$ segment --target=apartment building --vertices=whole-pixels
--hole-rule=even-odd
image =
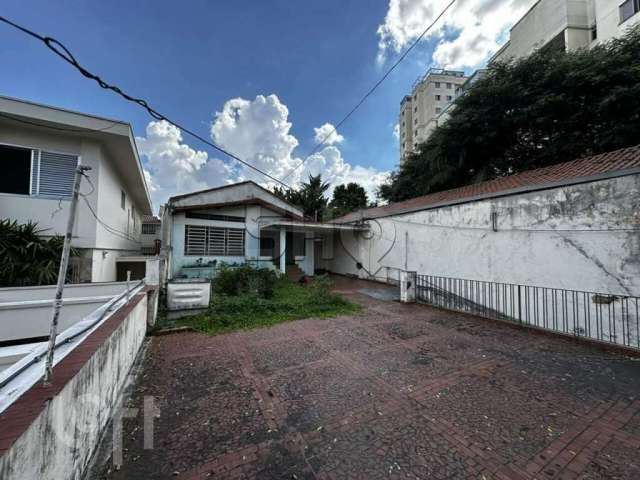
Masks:
[[[524,57],[541,48],[555,46],[567,51],[583,48],[591,48],[600,43],[622,35],[631,27],[640,23],[640,0],[540,0],[511,28],[509,41],[493,56],[489,63]]]
[[[423,142],[428,138],[438,125],[440,115],[448,108],[456,97],[461,94],[463,85],[467,79],[464,72],[440,69],[430,69],[425,75],[421,77],[414,83],[411,95],[405,96],[401,102],[399,125],[399,137],[401,162]]]

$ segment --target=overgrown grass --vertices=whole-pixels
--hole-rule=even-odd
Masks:
[[[189,326],[212,335],[238,330],[270,326],[287,321],[312,317],[326,318],[360,311],[360,306],[352,303],[340,296],[331,292],[326,280],[313,281],[306,285],[293,283],[285,278],[276,279],[272,295],[268,298],[246,292],[235,295],[214,295],[206,313],[177,320],[174,325]]]

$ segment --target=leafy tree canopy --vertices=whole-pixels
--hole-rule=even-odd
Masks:
[[[448,121],[436,129],[426,142],[393,173],[389,182],[381,187],[379,196],[389,201],[399,201],[430,193],[621,148],[640,143],[640,27],[636,27],[621,38],[615,39],[589,50],[580,50],[567,53],[560,49],[545,48],[523,59],[489,66],[485,76],[458,98]]]
[[[323,182],[320,174],[315,176],[309,175],[308,182],[303,182],[300,188],[287,190],[276,186],[273,190],[274,194],[295,205],[299,206],[307,217],[320,219],[327,206],[328,202],[324,195],[330,186],[329,182]]]
[[[365,190],[359,183],[351,182],[345,185],[340,185],[335,188],[331,202],[329,204],[330,213],[333,218],[337,218],[346,214],[360,209],[367,208],[368,204],[368,198]]]

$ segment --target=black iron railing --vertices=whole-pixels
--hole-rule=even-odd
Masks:
[[[417,275],[416,294],[418,300],[438,307],[470,313],[489,318],[513,322],[580,337],[640,349],[640,297],[563,289],[483,281],[427,275]]]

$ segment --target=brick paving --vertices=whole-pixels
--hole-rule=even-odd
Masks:
[[[141,408],[144,396],[154,396],[159,413],[154,426],[154,449],[143,449],[143,415],[124,421],[124,463],[118,471],[106,464],[99,477],[113,479],[153,478],[206,479],[467,479],[640,479],[640,361],[566,340],[421,305],[406,305],[372,298],[361,291],[384,288],[375,284],[338,278],[335,289],[365,307],[359,315],[329,319],[307,319],[258,330],[211,337],[190,332],[153,338],[130,405]]]

